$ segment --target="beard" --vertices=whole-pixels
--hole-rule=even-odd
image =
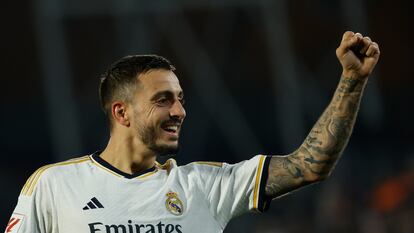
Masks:
[[[179,149],[179,145],[177,142],[177,145],[173,145],[157,144],[157,140],[159,137],[156,127],[152,126],[148,126],[144,127],[139,127],[138,129],[138,133],[143,143],[158,156],[164,157],[169,156],[174,156],[178,153]]]

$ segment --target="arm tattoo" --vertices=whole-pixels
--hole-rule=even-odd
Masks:
[[[266,196],[272,198],[279,196],[311,183],[322,180],[328,177],[332,171],[346,146],[351,135],[356,118],[366,80],[360,80],[342,76],[331,102],[309,133],[302,145],[292,154],[285,156],[272,156],[269,166],[269,174],[265,190]]]

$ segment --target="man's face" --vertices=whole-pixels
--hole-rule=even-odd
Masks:
[[[141,74],[138,78],[139,82],[137,90],[132,101],[132,105],[133,113],[131,123],[132,129],[137,133],[143,144],[158,155],[170,155],[178,152],[179,143],[178,143],[181,126],[186,115],[185,111],[183,107],[184,100],[183,92],[181,88],[177,76],[171,71],[159,69],[155,70],[151,70],[145,74]]]

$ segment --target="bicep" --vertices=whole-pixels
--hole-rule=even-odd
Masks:
[[[305,185],[306,185],[303,169],[300,162],[296,158],[294,153],[290,155],[282,156],[272,156],[270,160],[269,168],[268,173],[268,178],[266,182],[265,195],[270,198],[275,198],[282,195],[292,191]]]

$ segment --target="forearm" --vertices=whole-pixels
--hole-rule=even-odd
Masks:
[[[331,102],[320,118],[316,123],[296,154],[292,155],[300,163],[304,173],[306,174],[305,178],[309,180],[322,179],[329,175],[346,146],[350,137],[354,126],[362,95],[367,79],[362,79],[351,77],[342,77]]]
[[[326,178],[330,174],[341,155],[349,140],[356,118],[364,88],[366,84],[366,78],[362,79],[354,77],[348,77],[342,76],[340,82],[330,103],[314,126],[302,145],[293,153],[287,156],[273,156],[270,162],[268,182],[266,188],[266,194],[270,197],[275,197],[307,184],[319,181]]]

